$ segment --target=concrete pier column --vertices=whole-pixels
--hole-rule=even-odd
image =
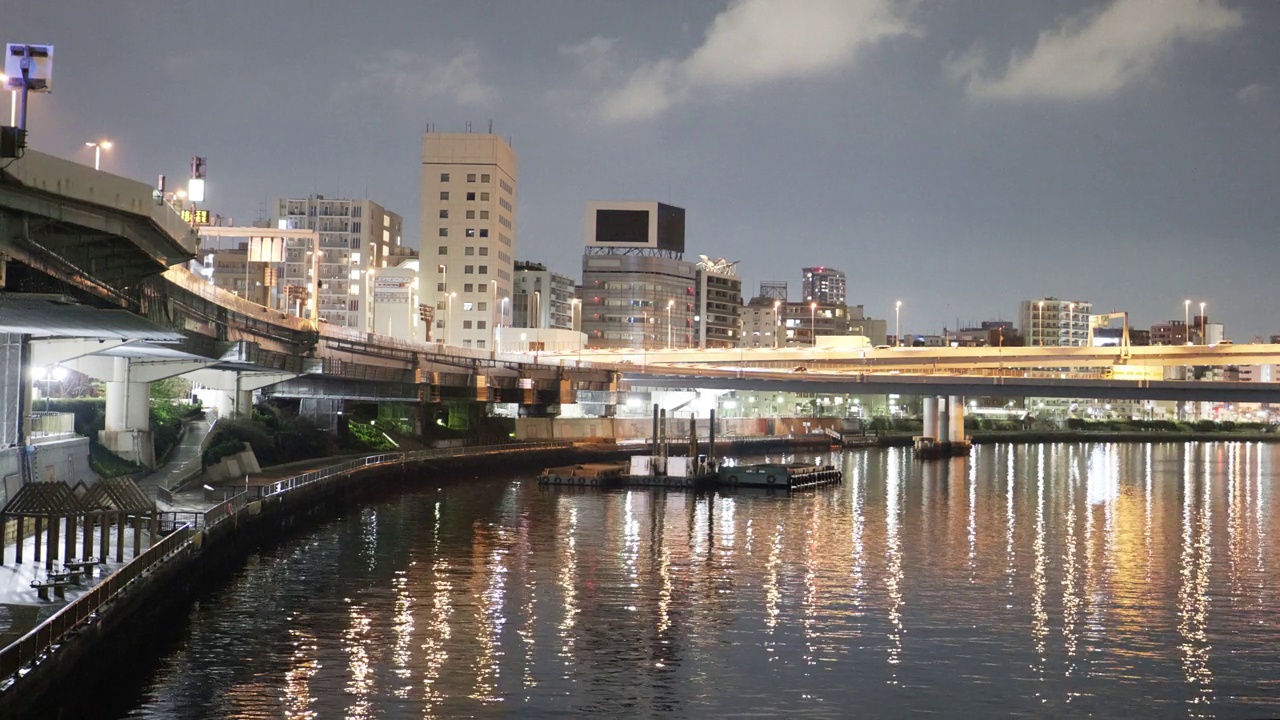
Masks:
[[[110,513],[103,513],[99,515],[100,534],[99,541],[99,561],[106,563],[110,550],[110,520],[112,516]]]
[[[16,517],[16,534],[17,540],[15,558],[15,565],[20,565],[23,561],[24,537],[24,525],[25,518],[20,515]]]
[[[34,516],[34,528],[33,535],[35,542],[34,541],[33,561],[38,563],[42,560],[41,540],[41,536],[43,525],[43,518],[39,516]]]
[[[77,518],[74,516],[68,516],[65,520],[66,527],[65,530],[66,535],[65,544],[66,548],[64,558],[66,560],[71,560],[75,558],[76,554],[76,532],[77,528],[76,523]]]
[[[938,398],[926,396],[923,400],[923,412],[922,435],[937,437],[936,433],[938,418]]]
[[[46,570],[49,571],[53,570],[54,561],[58,559],[59,541],[59,525],[56,517],[50,517],[47,522],[47,532],[46,536],[47,550],[45,561]]]
[[[940,397],[937,399],[939,408],[937,425],[935,435],[936,441],[940,443],[947,442],[949,438],[950,415],[951,407],[947,397]]]
[[[949,418],[950,424],[949,442],[956,443],[963,442],[965,438],[964,423],[964,398],[961,396],[949,396],[948,401],[950,408],[950,414]]]
[[[106,407],[104,427],[99,436],[100,442],[110,450],[125,459],[150,467],[155,467],[153,442],[149,424],[149,382],[140,382],[131,378],[130,358],[114,357],[113,379],[106,383]]]

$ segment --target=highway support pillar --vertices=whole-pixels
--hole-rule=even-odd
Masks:
[[[964,398],[961,396],[949,396],[948,401],[949,411],[950,409],[949,420],[950,423],[948,441],[954,444],[963,442],[965,438],[964,423],[965,416],[964,403]]]
[[[923,397],[923,412],[922,435],[935,437],[935,441],[939,439],[937,435],[938,415],[938,398],[930,396]]]
[[[110,450],[123,458],[150,468],[155,468],[154,447],[149,423],[150,405],[150,383],[184,374],[213,364],[213,360],[144,360],[126,357],[113,357],[111,375],[107,382],[107,398],[104,428],[99,435],[99,442]]]
[[[935,442],[940,443],[944,443],[948,441],[949,435],[951,404],[948,398],[944,397],[938,397],[938,417],[935,429]]]

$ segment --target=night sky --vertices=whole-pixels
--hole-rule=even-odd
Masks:
[[[196,154],[208,157],[209,207],[243,225],[269,214],[276,197],[313,195],[367,197],[406,217],[406,244],[418,246],[421,135],[431,122],[438,131],[493,130],[511,140],[520,157],[517,255],[580,278],[585,206],[589,199],[662,200],[688,209],[688,256],[737,258],[748,297],[762,279],[785,279],[798,300],[802,265],[828,265],[847,271],[850,302],[889,320],[901,299],[903,332],[924,333],[987,319],[1016,319],[1018,300],[1049,295],[1093,301],[1095,311],[1128,310],[1136,327],[1182,317],[1184,297],[1201,302],[1237,343],[1280,332],[1275,310],[1280,173],[1280,3],[1149,0],[1094,2],[823,0],[466,1],[208,0],[0,0],[4,41],[55,44],[54,92],[32,102],[29,124],[34,149],[92,163],[86,140],[111,139],[103,169],[147,182],[166,172],[174,188]]]

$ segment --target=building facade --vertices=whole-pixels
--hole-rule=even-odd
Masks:
[[[510,323],[510,301],[512,297],[516,230],[515,206],[518,170],[517,154],[500,136],[488,134],[430,132],[423,136],[421,218],[422,285],[424,301],[434,308],[433,340],[464,347],[493,348],[496,327]]]
[[[592,201],[587,207],[583,264],[581,326],[590,348],[633,348],[694,347],[696,342],[695,321],[698,305],[698,271],[695,264],[683,260],[685,240],[685,214],[683,209],[656,202],[612,202]]]
[[[336,199],[313,195],[305,198],[286,198],[278,200],[273,213],[272,224],[281,230],[315,230],[318,234],[317,247],[306,249],[305,253],[313,253],[319,317],[326,322],[373,332],[373,288],[367,277],[373,269],[386,267],[413,252],[401,246],[404,218],[369,200]],[[294,281],[294,270],[305,272],[309,258],[291,248],[286,250],[285,267],[277,280],[290,284]]]
[[[780,308],[786,300],[760,295],[750,300],[741,311],[742,329],[739,346],[745,348],[766,348],[781,347],[786,343],[782,340],[783,330],[780,320],[781,316]]]
[[[577,322],[577,300],[575,296],[575,282],[573,278],[548,270],[545,265],[526,261],[517,261],[514,265],[512,307],[512,326],[522,328],[541,328],[574,329]]]
[[[1026,346],[1056,346],[1081,347],[1086,346],[1089,340],[1089,319],[1091,312],[1091,303],[1079,300],[1065,300],[1050,297],[1042,299],[1022,301],[1020,308],[1020,329]]]
[[[694,325],[697,347],[726,348],[738,347],[742,336],[742,282],[736,272],[737,261],[732,262],[722,259],[711,260],[705,257],[696,264],[697,277],[696,310]]]
[[[822,305],[836,306],[846,304],[846,277],[843,271],[825,267],[802,268],[803,284],[803,297],[805,302],[816,302]]]

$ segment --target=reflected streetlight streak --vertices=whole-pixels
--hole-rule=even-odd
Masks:
[[[816,649],[814,638],[815,618],[817,603],[816,568],[819,517],[820,505],[816,502],[810,504],[808,521],[805,531],[806,535],[804,565],[804,593],[802,603],[802,625],[805,642],[805,648],[802,657],[806,664],[812,666],[817,664]]]
[[[1008,593],[1012,598],[1013,592],[1016,563],[1014,498],[1015,498],[1015,454],[1011,446],[1006,446],[1006,580],[1006,586]]]
[[[558,626],[561,642],[559,654],[565,668],[564,679],[570,679],[576,666],[575,645],[575,634],[576,617],[579,612],[576,588],[578,580],[576,544],[578,524],[578,507],[570,507],[568,515],[568,528],[558,528],[559,535],[565,538],[561,569],[558,575],[564,606],[564,616]]]
[[[890,684],[898,685],[897,665],[901,662],[903,626],[901,610],[903,602],[902,584],[903,574],[900,532],[900,485],[899,464],[890,460],[886,481],[886,551],[887,561],[885,583],[889,602],[888,615],[890,625],[887,661],[891,669]]]
[[[433,544],[433,560],[430,573],[431,596],[429,622],[421,647],[424,656],[422,712],[424,718],[435,718],[446,697],[437,686],[443,666],[449,657],[445,647],[451,637],[450,619],[453,607],[452,596],[453,586],[449,579],[451,569],[441,550],[441,504],[438,500],[434,505],[432,534]]]
[[[1146,580],[1150,582],[1153,563],[1152,532],[1153,491],[1153,447],[1150,443],[1145,448],[1144,470],[1145,480],[1145,495],[1144,499],[1145,507],[1144,540],[1144,546],[1146,561],[1145,574]]]
[[[1082,604],[1079,594],[1079,583],[1077,562],[1076,509],[1076,486],[1079,480],[1074,454],[1068,453],[1068,471],[1066,511],[1065,515],[1066,533],[1063,563],[1063,624],[1062,631],[1065,651],[1067,655],[1065,675],[1069,677],[1075,674],[1078,624]]]
[[[977,462],[971,457],[967,462],[969,467],[968,482],[968,495],[967,499],[968,509],[967,525],[968,545],[968,568],[970,573],[969,584],[976,583],[976,488],[978,480],[977,469]]]
[[[394,641],[392,651],[393,675],[407,681],[411,676],[410,664],[412,660],[411,646],[415,624],[412,611],[415,600],[408,588],[409,583],[406,570],[398,570],[392,582],[395,594],[395,600],[393,608],[393,627]],[[406,682],[393,691],[396,697],[408,699],[412,690],[412,684]]]
[[[315,700],[310,691],[310,681],[318,672],[321,666],[315,656],[317,645],[316,638],[309,633],[290,627],[289,633],[293,647],[290,659],[290,666],[285,675],[284,693],[285,715],[286,720],[312,720],[319,715],[309,707]]]
[[[778,571],[781,564],[780,555],[781,555],[783,527],[779,522],[775,527],[768,560],[766,564],[766,573],[763,585],[765,597],[765,626],[771,636],[778,623],[779,607],[781,596],[778,581]],[[772,641],[766,641],[765,645],[771,661],[775,659],[772,655],[774,651]]]
[[[1207,705],[1213,701],[1212,673],[1208,666],[1209,648],[1206,631],[1208,574],[1211,557],[1210,539],[1212,490],[1211,465],[1206,446],[1194,442],[1203,470],[1203,495],[1198,494],[1191,458],[1184,465],[1183,511],[1182,518],[1182,548],[1180,560],[1180,583],[1178,593],[1179,620],[1178,629],[1183,641],[1180,646],[1185,681],[1193,692],[1186,701],[1194,708]],[[1193,710],[1198,716],[1207,710]]]
[[[345,688],[347,694],[354,697],[352,704],[348,705],[344,717],[355,720],[373,717],[370,697],[373,687],[373,670],[368,647],[372,618],[368,615],[364,606],[353,603],[347,599],[351,605],[348,611],[349,623],[343,633],[343,650],[348,654],[348,678]]]
[[[505,589],[507,573],[506,561],[509,551],[509,530],[503,525],[484,532],[477,531],[476,541],[488,545],[482,535],[491,534],[493,549],[486,555],[483,571],[485,578],[484,589],[475,600],[480,612],[476,642],[480,652],[476,662],[476,678],[472,698],[485,703],[501,702],[504,698],[497,694],[497,684],[501,669],[499,658],[503,655],[500,645],[506,621],[504,611]]]
[[[1041,444],[1037,453],[1035,534],[1033,546],[1032,595],[1032,633],[1036,654],[1035,672],[1038,679],[1043,683],[1046,673],[1046,644],[1048,632],[1048,616],[1045,606],[1047,585],[1046,578],[1045,497],[1045,458],[1046,448]],[[1038,689],[1036,695],[1044,702],[1048,701]]]

